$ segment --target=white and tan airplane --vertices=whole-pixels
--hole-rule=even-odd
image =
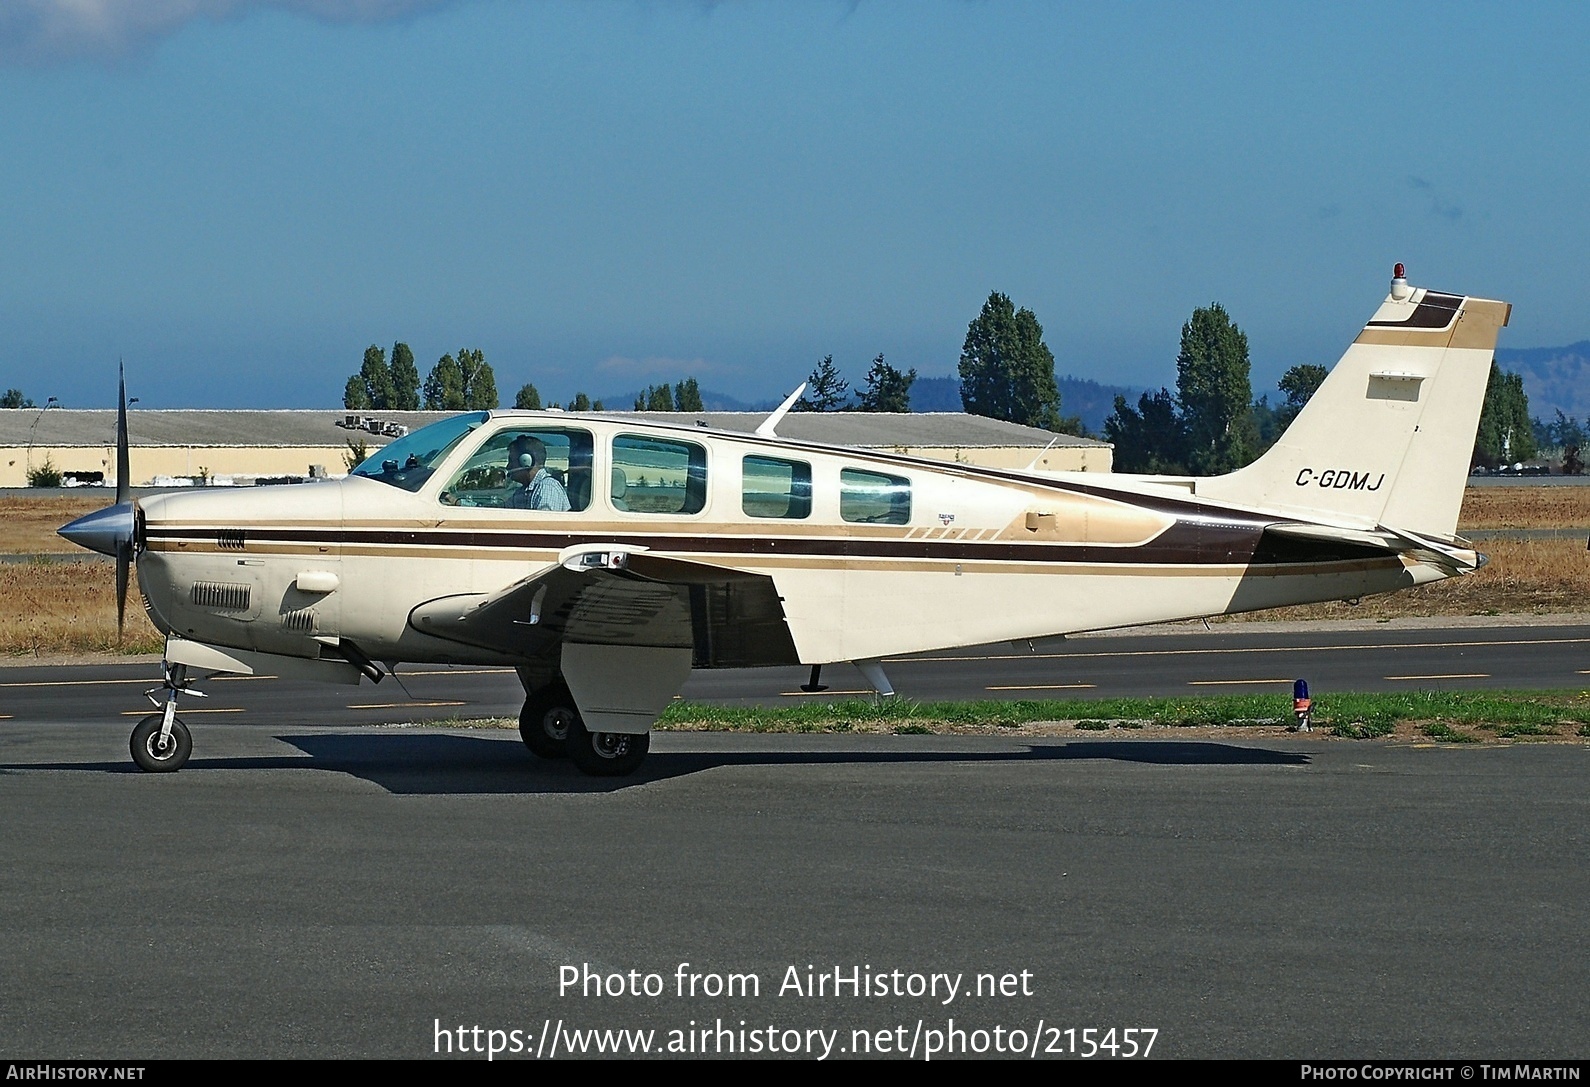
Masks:
[[[1509,304],[1409,287],[1399,264],[1389,295],[1279,443],[1251,465],[1225,476],[1198,479],[989,469],[781,439],[775,429],[794,396],[750,435],[602,414],[478,412],[441,421],[388,444],[339,482],[128,498],[125,411],[118,422],[118,503],[62,528],[68,540],[117,556],[119,592],[132,560],[151,619],[165,635],[166,701],[132,733],[132,757],[146,771],[176,771],[190,755],[191,737],[174,709],[194,672],[264,674],[355,683],[409,661],[515,666],[526,691],[520,734],[534,754],[571,759],[588,774],[629,774],[647,753],[650,728],[692,669],[853,662],[881,693],[892,693],[879,661],[887,656],[1384,593],[1471,572],[1486,560],[1454,532],[1493,351]]]

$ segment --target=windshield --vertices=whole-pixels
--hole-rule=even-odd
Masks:
[[[397,440],[374,452],[353,470],[352,474],[383,482],[411,492],[417,491],[431,476],[437,464],[468,434],[487,420],[487,412],[478,412],[436,422]]]

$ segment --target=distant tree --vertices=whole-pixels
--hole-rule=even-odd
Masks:
[[[54,465],[52,459],[47,455],[42,465],[27,470],[25,474],[29,487],[40,488],[55,488],[60,486],[62,481],[62,473]]]
[[[1299,364],[1288,369],[1278,382],[1278,389],[1286,395],[1286,401],[1277,409],[1283,429],[1291,423],[1325,380],[1329,372],[1325,366],[1314,364]]]
[[[1042,329],[1033,312],[1024,308],[1017,311],[1009,297],[993,291],[976,319],[969,324],[959,363],[963,407],[970,413],[1053,430],[1060,428],[1060,396],[1055,379],[1053,354],[1044,342]]]
[[[431,370],[424,383],[425,407],[429,410],[490,410],[499,406],[499,398],[492,369],[480,349],[466,349],[459,350],[456,358],[450,354],[444,355]]]
[[[670,412],[676,410],[671,389],[666,383],[662,383],[648,389],[646,396],[646,410]]]
[[[597,412],[601,412],[605,410],[604,404],[600,399],[593,402],[591,410]]]
[[[570,410],[584,412],[591,410],[591,403],[589,397],[584,392],[577,392],[571,401],[569,406]]]
[[[875,358],[866,376],[866,388],[859,396],[858,409],[865,412],[887,412],[904,413],[910,411],[910,389],[917,376],[914,368],[904,373],[886,363],[884,355],[880,353]]]
[[[701,412],[705,410],[697,381],[694,377],[690,377],[676,384],[674,391],[675,410],[683,412]]]
[[[490,410],[499,407],[499,397],[492,368],[485,360],[483,352],[478,349],[460,349],[457,356],[459,366],[463,377],[465,406],[466,410]]]
[[[1187,467],[1193,475],[1218,475],[1235,470],[1249,461],[1253,444],[1251,429],[1252,397],[1247,339],[1218,302],[1196,310],[1183,327],[1178,361],[1178,399],[1187,446]]]
[[[395,410],[411,411],[420,409],[420,394],[421,382],[412,351],[406,343],[398,342],[393,347],[390,366],[390,376],[392,388],[392,402],[388,406]]]
[[[451,354],[444,354],[430,371],[424,382],[424,405],[427,410],[461,411],[465,409],[464,376],[457,362]]]
[[[344,408],[355,411],[368,410],[371,406],[364,383],[359,374],[353,374],[347,380],[343,400]]]
[[[391,371],[387,363],[384,350],[372,343],[365,351],[362,365],[358,375],[363,388],[368,408],[376,410],[388,410],[394,407],[395,393]]]
[[[1472,462],[1490,467],[1529,460],[1536,456],[1537,449],[1521,375],[1501,371],[1493,359],[1481,413]]]
[[[542,402],[539,392],[533,384],[525,383],[517,393],[515,399],[515,408],[521,410],[542,410]]]
[[[1116,471],[1129,473],[1187,475],[1185,434],[1174,396],[1163,387],[1157,394],[1143,394],[1134,410],[1123,396],[1115,396],[1113,413],[1104,422],[1104,438],[1114,445],[1113,466]]]
[[[833,361],[833,355],[827,355],[819,362],[808,378],[806,391],[797,403],[797,410],[824,412],[841,410],[849,405],[850,393],[848,383],[843,380]]]
[[[19,389],[11,388],[0,394],[0,409],[22,409],[33,408],[37,406],[31,398],[26,398]]]

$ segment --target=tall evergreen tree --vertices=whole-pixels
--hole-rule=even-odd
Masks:
[[[833,361],[833,355],[827,355],[819,362],[808,378],[806,391],[797,403],[797,410],[825,412],[841,410],[849,405],[850,393],[848,383],[844,381]]]
[[[482,350],[461,348],[457,355],[457,361],[463,381],[464,410],[490,410],[499,406],[499,397],[492,368],[486,361]]]
[[[1282,429],[1291,423],[1330,373],[1325,366],[1316,364],[1299,364],[1288,369],[1279,380],[1278,389],[1286,395],[1286,400],[1278,409]]]
[[[394,343],[389,370],[392,388],[392,401],[389,407],[395,410],[411,411],[420,409],[420,394],[421,382],[412,351],[406,343]]]
[[[1537,449],[1521,375],[1500,370],[1493,357],[1477,433],[1473,461],[1491,467],[1530,460],[1536,455]]]
[[[533,384],[525,383],[517,393],[515,399],[515,408],[521,410],[542,410],[542,402],[539,392]]]
[[[464,373],[452,354],[444,354],[426,377],[424,384],[424,401],[426,410],[462,411],[466,409]]]
[[[1223,307],[1217,303],[1196,310],[1183,327],[1178,361],[1178,400],[1187,443],[1187,467],[1194,475],[1217,475],[1235,470],[1250,460],[1252,396],[1247,338],[1231,321]]]
[[[866,389],[860,394],[858,408],[865,412],[887,412],[904,413],[910,411],[910,389],[916,378],[917,374],[914,368],[904,373],[886,363],[884,355],[880,353],[875,358],[866,376]]]
[[[1042,328],[1031,309],[1016,310],[1009,297],[993,291],[976,319],[969,324],[959,363],[963,407],[971,413],[1051,430],[1060,427],[1060,397],[1054,374],[1055,359],[1043,340]]]
[[[365,351],[360,374],[371,409],[388,410],[394,407],[395,392],[390,369],[387,364],[385,353],[379,346],[372,344]]]
[[[697,381],[694,377],[690,377],[676,384],[674,391],[675,410],[683,412],[701,412],[705,410]]]
[[[583,412],[592,410],[590,400],[587,394],[578,391],[569,405],[570,410]]]
[[[1185,431],[1174,398],[1168,389],[1163,388],[1156,394],[1143,394],[1134,410],[1122,395],[1115,397],[1113,414],[1104,421],[1104,439],[1114,444],[1113,467],[1116,472],[1174,475],[1187,475]]]
[[[670,387],[664,382],[647,389],[645,410],[670,412],[675,410],[675,405]]]
[[[365,384],[360,375],[356,373],[350,376],[346,381],[343,401],[344,407],[349,410],[358,411],[368,410],[372,407]]]

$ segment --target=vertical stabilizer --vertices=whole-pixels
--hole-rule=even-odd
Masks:
[[[1509,321],[1510,304],[1408,287],[1399,267],[1392,291],[1276,445],[1252,464],[1228,475],[1198,481],[1198,494],[1296,517],[1367,528],[1385,526],[1438,537],[1451,537],[1455,531],[1498,332]]]

